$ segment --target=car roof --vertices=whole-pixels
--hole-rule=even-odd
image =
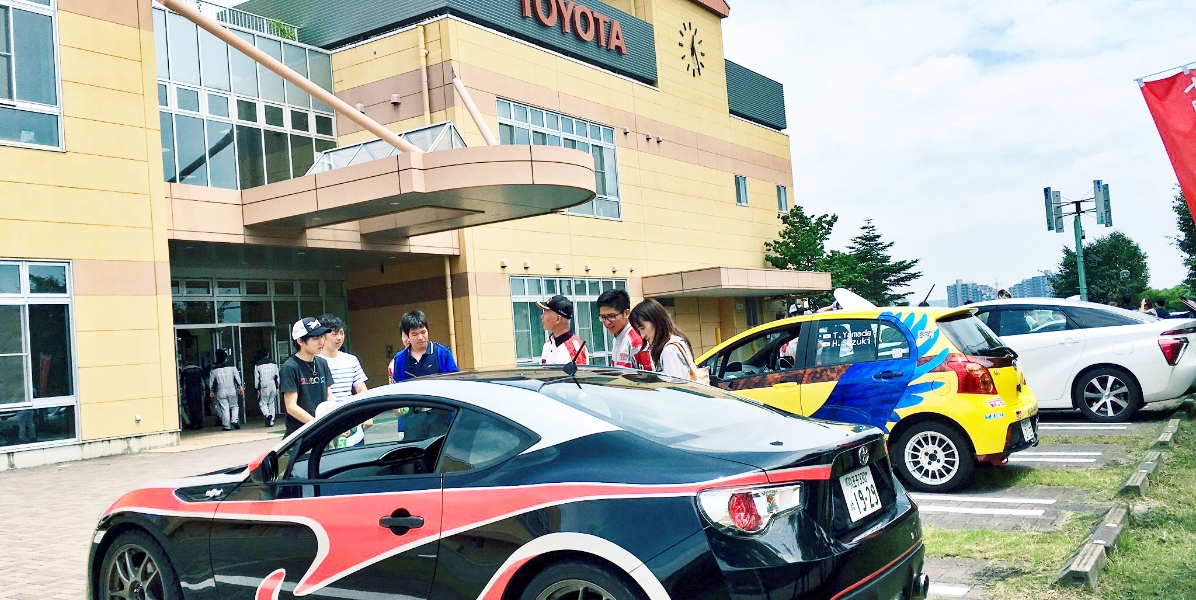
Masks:
[[[865,309],[840,310],[803,315],[767,322],[742,332],[722,342],[698,358],[698,362],[714,353],[741,339],[752,336],[764,331],[789,324],[830,319],[874,319],[883,314],[888,313],[898,315],[925,315],[934,321],[950,316],[965,315],[975,312],[975,304],[957,307],[912,307],[908,306],[886,307],[876,307]]]

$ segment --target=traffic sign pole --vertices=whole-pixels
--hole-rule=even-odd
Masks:
[[[1074,225],[1076,245],[1077,267],[1080,298],[1083,302],[1088,300],[1084,263],[1083,248],[1083,234],[1081,216],[1080,203],[1076,201],[1076,213],[1074,217]]]

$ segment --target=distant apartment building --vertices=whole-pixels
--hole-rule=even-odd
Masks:
[[[1009,288],[1013,298],[1050,297],[1054,297],[1054,291],[1049,279],[1050,273],[1027,278]]]
[[[955,283],[947,286],[948,299],[947,303],[949,307],[954,307],[962,305],[970,301],[973,302],[995,299],[996,295],[996,290],[991,286],[969,282],[957,279]]]

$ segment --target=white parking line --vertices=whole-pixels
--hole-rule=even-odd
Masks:
[[[929,587],[929,594],[933,596],[933,595],[953,597],[964,597],[972,589],[968,586],[955,586],[949,585],[931,584]]]
[[[909,496],[916,500],[935,501],[933,500],[945,501],[968,502],[993,503],[1020,504],[1041,504],[1048,505],[1056,503],[1057,499],[1035,498],[1017,498],[961,495],[953,495],[910,493]]]
[[[1023,451],[1017,453],[1017,456],[1097,456],[1101,456],[1103,452],[1067,452],[1045,451]]]
[[[1095,463],[1097,459],[1093,458],[1050,457],[1042,457],[1032,456],[1020,457],[1015,455],[1008,458],[1009,462],[1032,462],[1055,463]]]
[[[1039,431],[1046,430],[1125,430],[1129,429],[1129,425],[1094,424],[1092,425],[1076,424],[1066,424],[1048,425],[1044,424],[1039,426]]]
[[[1000,509],[978,508],[954,507],[931,505],[919,505],[919,511],[924,512],[987,515],[1021,516],[1038,517],[1045,514],[1045,510],[1029,509]]]

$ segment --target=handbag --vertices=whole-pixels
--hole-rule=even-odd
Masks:
[[[709,371],[707,367],[698,367],[685,345],[679,340],[670,340],[667,345],[675,345],[686,362],[689,372],[689,380],[700,383],[709,384],[710,380],[709,375]]]

